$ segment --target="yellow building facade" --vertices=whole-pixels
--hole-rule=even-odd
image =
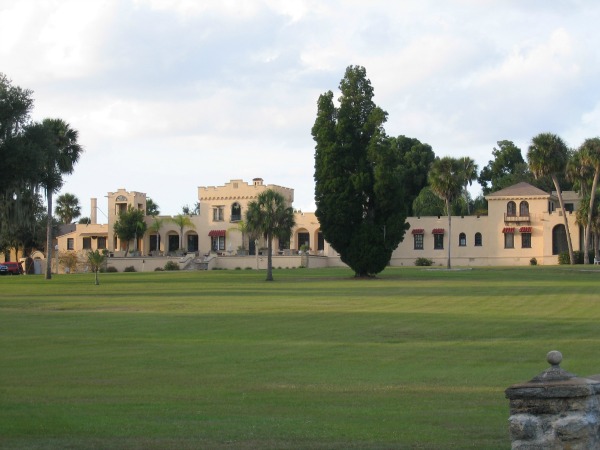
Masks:
[[[433,217],[409,217],[407,221],[410,227],[390,260],[391,266],[413,266],[417,258],[431,259],[435,265],[445,266],[449,247],[453,266],[529,265],[533,258],[540,265],[558,264],[558,253],[566,250],[566,235],[563,219],[567,216],[574,249],[579,251],[582,247],[583,232],[575,222],[575,212],[579,204],[579,197],[574,192],[564,192],[566,211],[559,209],[557,197],[525,183],[520,183],[487,196],[488,215],[459,217],[453,215],[449,226],[447,216]],[[137,258],[145,271],[164,265],[162,258],[177,258],[182,268],[204,267],[209,268],[261,267],[260,257],[266,247],[264,240],[250,238],[244,230],[244,218],[249,202],[255,200],[262,191],[272,189],[282,194],[288,206],[293,206],[294,191],[290,188],[264,183],[260,177],[248,182],[236,178],[220,186],[201,186],[197,191],[199,207],[197,214],[189,216],[190,223],[181,228],[171,216],[146,217],[147,232],[129,245],[130,252],[127,259],[130,263]],[[84,253],[89,250],[107,249],[114,262],[125,256],[126,242],[121,242],[115,234],[113,226],[120,212],[133,208],[146,211],[146,197],[144,193],[121,189],[108,194],[107,224],[97,224],[96,200],[92,199],[91,223],[74,225],[72,230],[59,236],[57,240],[59,252],[70,251]],[[316,214],[297,211],[295,215],[296,225],[288,242],[274,242],[274,266],[288,267],[308,264],[312,267],[343,266],[336,251],[324,240]],[[310,261],[299,258],[309,253]],[[249,263],[251,256],[257,257],[256,262]]]

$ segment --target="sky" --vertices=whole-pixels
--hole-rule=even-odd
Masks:
[[[512,140],[525,154],[532,137],[544,131],[560,135],[571,148],[600,133],[600,36],[600,2],[585,0],[107,0],[0,0],[0,69],[15,85],[32,90],[35,104],[31,119],[62,118],[78,131],[84,151],[72,175],[66,176],[61,193],[72,192],[79,198],[84,216],[90,215],[90,198],[98,198],[98,222],[106,221],[106,195],[121,188],[145,193],[159,205],[161,214],[176,215],[184,205],[195,205],[198,186],[220,186],[233,179],[263,178],[265,182],[295,189],[294,208],[314,212],[314,142],[311,136],[319,95],[331,90],[338,98],[340,81],[349,65],[364,66],[375,92],[374,101],[389,114],[385,129],[389,136],[404,135],[430,144],[437,156],[473,157],[480,169],[488,163],[499,140]]]

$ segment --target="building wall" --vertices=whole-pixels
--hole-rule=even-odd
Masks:
[[[461,266],[528,265],[534,256],[539,264],[557,264],[558,258],[553,252],[552,236],[554,228],[563,224],[563,214],[554,195],[538,191],[531,194],[502,194],[503,190],[488,196],[489,211],[487,216],[452,217],[450,231],[447,217],[411,217],[406,220],[410,226],[398,248],[393,252],[390,266],[412,266],[419,257],[430,259],[437,265],[445,266],[450,244],[452,265]],[[189,250],[188,238],[192,237],[198,248],[192,252],[201,256],[214,253],[224,256],[237,256],[239,248],[247,251],[255,245],[241,229],[248,204],[266,189],[273,189],[281,193],[291,207],[294,197],[293,189],[275,185],[266,185],[258,178],[249,183],[236,178],[221,186],[198,187],[199,214],[189,217],[194,225],[183,230],[183,250]],[[120,210],[129,206],[145,210],[146,194],[120,189],[108,194],[108,224],[77,225],[75,230],[58,238],[59,251],[66,251],[69,238],[74,240],[74,251],[83,251],[83,238],[106,236],[108,250],[115,256],[121,256],[125,244],[114,237],[113,226]],[[274,242],[275,256],[295,257],[306,240],[313,256],[327,258],[318,260],[317,266],[343,266],[338,254],[321,236],[319,223],[315,213],[305,213],[297,211],[295,215],[296,225],[290,238],[289,249],[279,250],[278,242]],[[160,245],[153,255],[178,256],[180,228],[167,216],[161,216]],[[155,245],[155,235],[148,232],[138,241],[139,256],[149,256]],[[580,249],[581,233],[575,222],[575,214],[567,212],[574,250]],[[518,209],[521,202],[526,201],[528,205],[528,216],[507,216],[507,204],[512,201]],[[434,249],[435,233],[443,232],[443,249]],[[420,230],[423,240],[423,249],[415,249],[415,230]],[[508,229],[514,237],[514,248],[505,248],[505,236]],[[524,248],[522,244],[523,234],[531,230],[531,248]],[[565,197],[576,209],[579,200],[575,193],[565,193]],[[223,246],[215,252],[212,243],[215,234],[222,238]],[[475,245],[476,232],[481,235],[481,245]],[[262,238],[258,242],[258,250],[267,246]],[[146,217],[146,222],[149,227],[157,219]],[[92,239],[92,250],[97,248],[97,241]],[[232,261],[223,265],[243,265]],[[461,232],[466,237],[463,243],[460,238]],[[218,213],[213,212],[218,208],[222,210]]]

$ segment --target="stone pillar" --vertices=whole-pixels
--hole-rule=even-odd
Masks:
[[[600,448],[600,375],[582,379],[560,368],[562,354],[557,351],[550,351],[547,356],[547,361],[552,366],[528,382],[514,385],[505,390],[505,394],[510,402],[509,430],[513,450],[556,450],[560,449],[579,450]]]

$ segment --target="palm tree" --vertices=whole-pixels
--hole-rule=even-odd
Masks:
[[[148,231],[151,233],[156,233],[156,250],[159,251],[160,237],[159,232],[163,224],[164,220],[157,217],[153,217],[153,221],[148,227]]]
[[[528,150],[527,157],[530,169],[537,179],[544,176],[550,176],[556,190],[560,206],[563,212],[564,224],[566,233],[570,264],[575,264],[574,256],[569,226],[563,198],[558,179],[559,174],[565,173],[567,164],[569,157],[569,149],[560,137],[551,133],[541,133],[533,138]]]
[[[41,123],[45,136],[43,136],[45,153],[44,156],[44,163],[40,175],[40,185],[45,191],[47,202],[47,212],[48,216],[47,225],[46,248],[47,252],[46,279],[51,279],[52,275],[51,270],[52,248],[52,200],[53,194],[59,190],[63,183],[63,175],[71,174],[83,150],[82,146],[78,144],[78,132],[70,127],[70,125],[61,119],[46,119]]]
[[[449,157],[439,158],[437,156],[431,166],[428,176],[429,185],[432,191],[445,202],[448,219],[448,237],[447,268],[451,270],[451,204],[461,193],[465,183],[464,176],[464,168],[460,160]]]
[[[242,220],[241,220],[237,222],[236,227],[232,227],[227,230],[230,231],[236,231],[241,233],[242,242],[241,246],[243,250],[246,250],[245,241],[245,237],[248,232],[248,226],[246,221]]]
[[[146,214],[153,217],[159,215],[160,213],[159,207],[150,197],[146,197]]]
[[[62,223],[67,224],[72,223],[74,219],[78,218],[81,214],[81,209],[78,198],[74,194],[66,193],[61,195],[57,198],[56,203],[55,213],[60,219]]]
[[[180,231],[180,242],[179,249],[183,249],[183,232],[185,227],[192,228],[190,229],[195,229],[195,226],[190,217],[191,216],[181,213],[169,219],[179,227]]]
[[[594,206],[596,191],[600,174],[600,138],[596,137],[597,138],[586,139],[580,149],[582,162],[593,168],[594,174],[590,194],[589,206],[587,213],[587,222],[585,227],[584,248],[584,264],[589,264],[589,245],[591,237],[592,225],[592,217],[594,210]]]
[[[98,250],[88,252],[88,262],[91,268],[95,275],[95,285],[99,285],[98,273],[100,269],[104,263],[106,259],[106,252],[101,252]]]
[[[273,238],[284,239],[290,236],[292,229],[295,225],[294,213],[292,208],[287,206],[283,195],[271,189],[267,189],[258,195],[257,200],[249,202],[246,213],[246,219],[247,229],[249,233],[257,235],[263,235],[267,241],[267,276],[266,281],[273,281],[272,270],[272,254]]]
[[[472,185],[472,182],[477,179],[477,170],[478,166],[472,158],[468,157],[462,157],[458,159],[461,169],[461,177],[463,180],[463,184],[462,189],[467,209],[467,214],[470,215],[469,196],[467,189],[468,185]]]

